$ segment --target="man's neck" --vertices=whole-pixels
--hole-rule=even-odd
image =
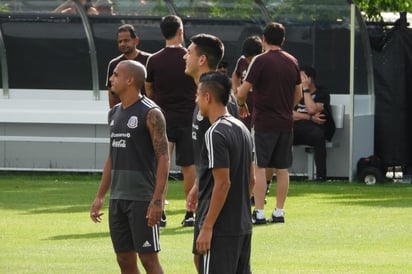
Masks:
[[[213,124],[218,118],[223,116],[227,114],[228,114],[228,112],[226,106],[222,105],[216,105],[216,106],[212,108],[209,112],[208,118],[211,124]]]
[[[126,54],[125,52],[124,57],[128,60],[133,60],[139,55],[140,51],[136,49],[133,52],[129,53]]]
[[[169,40],[166,40],[165,46],[168,47],[182,47],[182,41],[180,37],[178,36],[175,37]]]
[[[129,107],[142,98],[142,96],[140,92],[130,91],[129,93],[129,91],[122,96],[120,96],[120,98],[122,105],[123,109],[125,109]]]
[[[196,86],[198,86],[200,82],[200,78],[202,74],[213,71],[214,71],[216,70],[212,70],[208,67],[204,67],[200,68],[195,78],[195,82]]]
[[[270,50],[273,51],[281,50],[281,47],[276,45],[270,45],[266,44],[265,46],[265,50],[268,51]]]

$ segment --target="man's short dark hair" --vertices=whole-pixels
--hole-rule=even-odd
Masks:
[[[263,32],[263,36],[265,37],[266,42],[270,45],[274,45],[281,46],[284,40],[285,36],[285,29],[283,25],[279,23],[274,22],[270,22],[272,23],[267,24]]]
[[[312,78],[312,79],[315,83],[316,75],[316,71],[313,67],[306,65],[305,66],[301,66],[300,69],[301,71],[305,72],[305,73],[308,77]]]
[[[259,36],[253,35],[254,36],[249,36],[249,37],[245,39],[242,45],[242,55],[244,55],[246,57],[252,57],[262,53],[263,45],[262,47],[262,42]]]
[[[131,37],[134,38],[138,37],[137,36],[137,34],[136,34],[134,26],[130,24],[125,24],[121,26],[118,29],[117,33],[119,34],[121,32],[129,32]]]
[[[192,43],[196,45],[196,51],[198,55],[205,55],[207,58],[207,62],[209,69],[216,70],[218,65],[222,59],[224,54],[224,46],[222,42],[218,37],[208,34],[204,34],[199,34],[194,36],[190,39]]]
[[[218,68],[228,68],[229,65],[227,61],[222,60],[218,65]]]
[[[161,22],[160,25],[161,32],[163,36],[166,40],[170,40],[171,38],[175,37],[179,29],[183,27],[182,20],[177,16],[173,15],[169,15],[164,17],[163,17]]]
[[[222,103],[223,105],[227,105],[231,91],[231,82],[229,78],[221,73],[212,71],[213,72],[207,72],[201,75],[200,78],[200,82],[204,88],[208,90],[208,92],[212,93],[214,98],[218,101]]]

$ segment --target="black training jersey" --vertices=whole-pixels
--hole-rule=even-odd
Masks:
[[[210,123],[208,117],[203,117],[200,112],[197,103],[193,112],[192,123],[192,136],[194,156],[194,161],[196,168],[197,175],[198,171],[199,161],[202,149],[204,149],[204,137],[205,133],[210,126]],[[232,93],[227,104],[228,111],[233,117],[239,118],[239,110],[237,104],[236,98]]]
[[[121,103],[113,107],[109,113],[110,139],[110,155],[112,163],[112,174],[110,199],[117,199],[141,201],[150,201],[155,188],[155,182],[156,162],[150,134],[146,124],[146,118],[149,111],[154,108],[158,107],[153,101],[144,96],[139,100],[124,110]]]
[[[214,226],[213,234],[217,236],[236,236],[251,233],[252,229],[249,192],[250,168],[252,160],[252,143],[250,132],[242,122],[230,115],[226,115],[221,117],[214,122],[207,131],[204,136],[206,149],[202,151],[199,166],[199,198],[196,218],[197,222],[198,228],[201,229],[210,204],[214,183],[212,172],[212,168],[229,168],[230,172],[230,188],[224,205]]]

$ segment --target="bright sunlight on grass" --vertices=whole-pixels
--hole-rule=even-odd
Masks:
[[[254,227],[252,247],[252,269],[254,274],[265,273],[412,273],[411,239],[412,231],[411,207],[412,203],[412,186],[405,184],[391,184],[368,186],[355,183],[341,182],[315,183],[298,181],[291,183],[286,209],[286,223]],[[35,174],[14,174],[0,173],[0,228],[1,234],[0,273],[119,273],[108,232],[106,207],[103,224],[94,224],[89,218],[88,211],[99,183],[99,175]],[[161,230],[161,246],[160,259],[165,272],[175,274],[195,273],[192,261],[192,228],[184,228],[180,226],[184,213],[182,181],[170,181],[166,209],[168,217],[167,227]],[[266,213],[268,218],[274,206],[274,186],[271,187]]]

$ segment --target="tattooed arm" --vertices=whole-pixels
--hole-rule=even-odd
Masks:
[[[157,107],[148,112],[147,117],[147,126],[150,133],[155,155],[157,164],[155,189],[147,212],[148,224],[149,226],[153,226],[159,222],[161,218],[163,207],[163,193],[164,193],[168,178],[169,161],[168,142],[166,134],[166,124],[165,119],[162,113]]]

